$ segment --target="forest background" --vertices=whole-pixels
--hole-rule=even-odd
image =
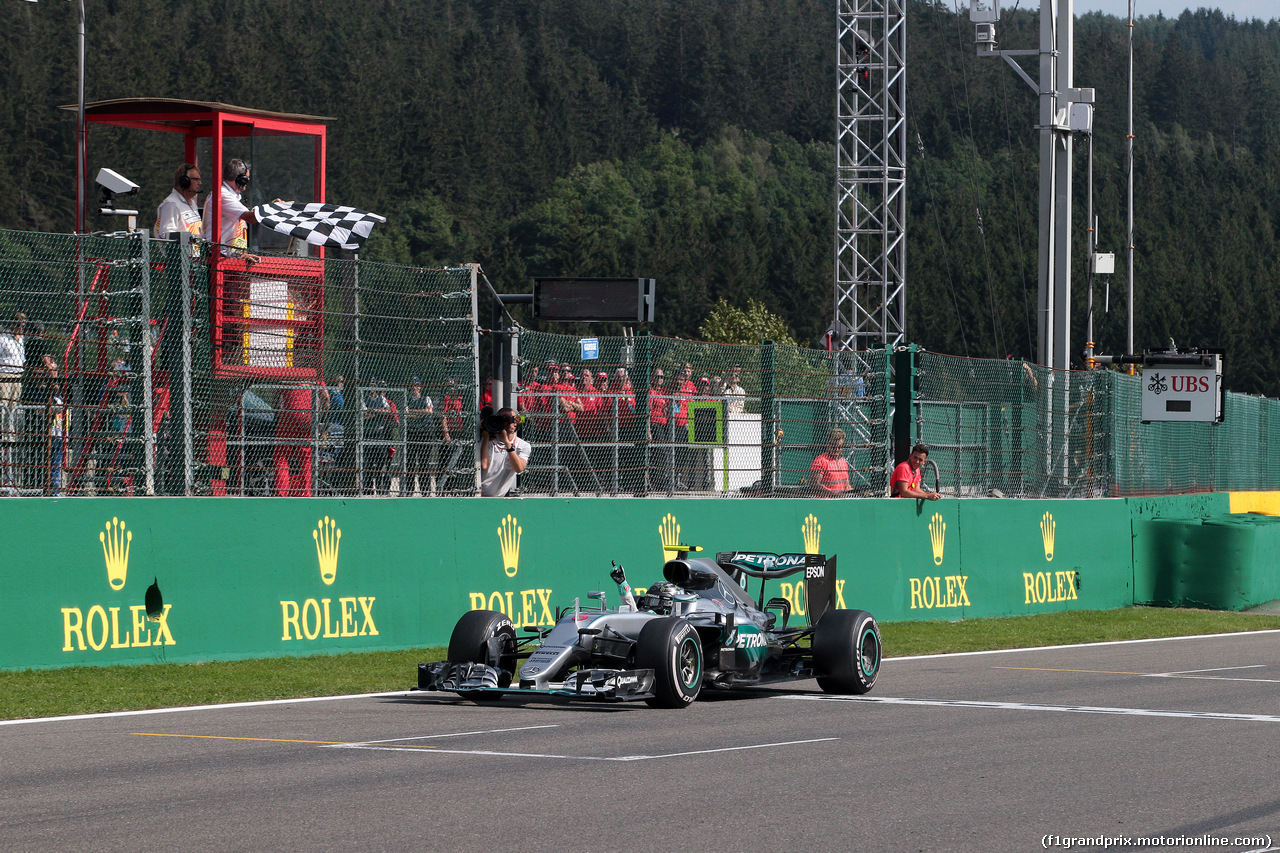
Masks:
[[[719,298],[744,309],[754,299],[785,320],[799,343],[816,346],[833,317],[835,8],[831,0],[364,0],[88,0],[87,101],[126,97],[175,97],[330,117],[327,198],[386,215],[361,257],[415,265],[479,262],[500,292],[526,292],[534,275],[644,276],[658,279],[657,334],[694,338]],[[1135,30],[1136,348],[1224,347],[1230,389],[1280,397],[1280,23],[1238,20],[1204,10],[1139,19]],[[908,0],[908,167],[907,338],[936,352],[979,357],[1033,357],[1035,350],[1038,154],[1036,97],[1001,60],[976,58],[966,6]],[[65,232],[74,228],[74,113],[54,109],[76,100],[76,3],[0,1],[0,185],[9,191],[0,214],[2,228]],[[1076,19],[1075,83],[1097,89],[1094,184],[1101,250],[1118,253],[1106,313],[1104,282],[1095,290],[1098,352],[1123,352],[1127,325],[1124,267],[1127,21],[1091,13]],[[163,197],[182,153],[176,136],[93,129],[89,170],[108,164],[144,185],[138,204],[148,214]],[[1085,320],[1085,144],[1076,145],[1073,363],[1082,361]],[[1038,42],[1038,10],[1005,13],[999,27],[1002,48],[1034,48]],[[218,171],[201,163],[209,189]]]

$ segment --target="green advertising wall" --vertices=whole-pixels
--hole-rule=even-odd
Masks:
[[[839,594],[844,606],[869,610],[882,621],[948,619],[1127,606],[1134,601],[1133,528],[1127,501],[899,500],[427,499],[105,498],[14,500],[0,504],[0,516],[9,534],[0,576],[11,605],[0,664],[5,669],[316,654],[445,644],[460,613],[475,606],[504,610],[519,624],[547,624],[557,608],[597,588],[617,597],[608,575],[612,559],[624,565],[635,587],[660,579],[664,541],[700,545],[709,553],[733,549],[839,554]],[[769,589],[790,599],[797,615],[807,612],[802,582]],[[159,622],[146,619],[145,593],[155,583],[166,609]]]

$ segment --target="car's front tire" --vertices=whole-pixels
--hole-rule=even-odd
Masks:
[[[870,613],[859,610],[830,610],[822,616],[815,627],[812,642],[812,650],[818,685],[824,692],[839,694],[864,694],[871,690],[879,671],[882,657],[881,637],[877,623]]]
[[[511,673],[515,670],[517,647],[517,638],[514,626],[508,617],[500,612],[485,610],[474,610],[466,613],[460,618],[450,638],[447,658],[450,662],[465,663],[481,663]],[[500,693],[485,691],[469,691],[459,694],[465,698],[475,700],[492,700],[502,698]]]
[[[680,617],[665,617],[649,621],[642,628],[636,645],[636,667],[655,671],[654,696],[646,701],[651,707],[682,708],[692,703],[701,692],[703,673],[702,645],[696,630],[690,623]]]

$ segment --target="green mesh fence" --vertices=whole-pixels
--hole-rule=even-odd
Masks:
[[[645,336],[598,338],[598,356],[584,361],[579,338],[524,330],[520,336],[520,383],[518,407],[524,417],[524,435],[535,447],[520,488],[524,494],[650,494],[716,496],[811,494],[870,494],[882,489],[887,458],[887,365],[885,352],[835,354],[791,347],[722,345]],[[814,461],[825,453],[831,464],[819,467],[839,490],[830,492],[814,481]],[[836,427],[844,435],[830,454],[828,444]]]
[[[144,490],[154,448],[152,425],[145,417],[150,391],[142,376],[152,368],[143,358],[151,265],[141,242],[92,237],[0,231],[0,395],[0,494],[17,495],[63,494],[74,488],[88,493]]]
[[[474,494],[476,490],[476,275],[472,268],[424,269],[304,257],[224,258],[214,269],[200,247],[127,235],[100,237],[0,232],[0,494],[223,494],[246,495]]]
[[[1110,377],[1106,372],[1056,372],[1021,361],[968,359],[921,352],[918,356],[912,439],[928,445],[930,451],[925,480],[932,487],[930,471],[936,479],[936,489],[946,496],[1094,497],[1109,493],[1112,480],[1110,465],[1114,428],[1110,412]]]
[[[1270,444],[1272,423],[1280,427],[1280,400],[1227,392],[1222,424],[1193,423],[1141,423],[1141,377],[1113,373],[1115,419],[1115,493],[1121,495],[1176,494],[1208,491],[1273,490],[1280,484],[1280,449]]]
[[[478,483],[477,268],[428,269],[298,256],[231,257],[212,266],[202,246],[121,235],[62,235],[0,231],[0,495],[475,495]],[[596,358],[586,358],[578,337],[519,330],[521,432],[535,450],[518,486],[524,495],[850,496],[887,494],[892,431],[931,447],[925,483],[948,496],[1093,497],[1280,488],[1280,451],[1270,447],[1271,423],[1280,424],[1280,401],[1228,393],[1223,424],[1141,423],[1141,378],[1111,371],[1061,372],[1019,362],[912,353],[908,409],[891,413],[889,352],[835,353],[776,345],[728,346],[647,336],[599,338]]]

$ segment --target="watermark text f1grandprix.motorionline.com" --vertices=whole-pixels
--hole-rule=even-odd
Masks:
[[[1040,839],[1044,849],[1108,848],[1146,848],[1179,847],[1228,848],[1254,851],[1276,849],[1271,847],[1271,836],[1231,837],[1207,835],[1129,836],[1114,835],[1070,836],[1047,834]]]

